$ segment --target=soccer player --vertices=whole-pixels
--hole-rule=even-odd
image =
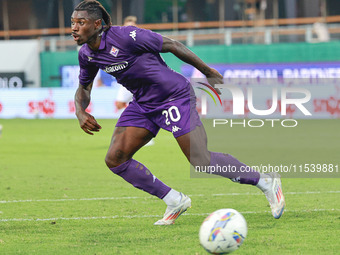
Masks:
[[[192,87],[186,78],[170,69],[161,58],[160,53],[170,52],[183,61],[193,66],[202,72],[208,79],[211,85],[224,83],[222,75],[210,67],[191,51],[178,41],[172,40],[157,33],[131,26],[112,26],[111,17],[98,1],[82,1],[75,9],[71,18],[72,34],[77,45],[83,45],[79,52],[80,73],[79,78],[79,86],[75,94],[76,115],[84,132],[91,135],[95,132],[100,131],[101,127],[94,117],[85,111],[89,104],[93,80],[97,73],[99,68],[116,77],[117,81],[133,93],[134,99],[124,111],[117,122],[105,160],[106,164],[110,170],[134,186],[163,200],[167,206],[164,217],[156,222],[155,225],[166,225],[173,224],[178,217],[191,206],[191,198],[171,188],[154,176],[146,166],[133,159],[133,155],[153,137],[157,134],[160,128],[172,132],[182,151],[193,166],[207,167],[230,166],[237,168],[237,172],[214,172],[217,174],[242,184],[254,185],[264,192],[270,204],[274,218],[280,218],[285,206],[280,177],[274,173],[268,174],[261,174],[255,171],[246,172],[240,171],[245,165],[229,154],[207,151],[207,136],[196,109],[196,100]]]

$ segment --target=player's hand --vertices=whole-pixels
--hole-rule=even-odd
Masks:
[[[223,76],[216,70],[212,68],[210,68],[209,73],[206,74],[207,79],[209,83],[212,87],[214,87],[217,93],[220,94],[221,94],[221,92],[217,87],[216,89],[215,86],[217,84],[223,84]]]
[[[93,135],[92,131],[93,132],[99,132],[102,127],[100,126],[92,115],[84,111],[78,114],[77,115],[78,120],[81,128],[84,132],[88,134]]]

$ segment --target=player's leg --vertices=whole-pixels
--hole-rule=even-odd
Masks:
[[[135,187],[143,190],[162,199],[169,192],[171,188],[166,185],[155,177],[146,166],[132,158],[135,153],[153,137],[153,133],[146,129],[138,127],[122,127],[120,126],[116,128],[112,137],[111,143],[106,156],[105,161],[110,170],[124,179]]]
[[[133,155],[153,137],[153,133],[144,128],[138,127],[123,127],[119,126],[115,128],[107,154],[105,160],[106,163],[109,168],[117,167],[118,166],[132,158]]]
[[[180,193],[166,185],[153,175],[147,167],[132,158],[133,155],[155,135],[145,128],[133,127],[116,127],[116,128],[112,137],[111,143],[105,159],[107,165],[112,172],[120,176],[135,187],[143,190],[164,200],[164,201],[168,206],[166,213],[163,219],[156,222],[155,225],[166,225],[173,224],[179,215],[185,211],[187,207],[191,206],[191,199],[181,193]]]
[[[183,152],[192,165],[197,169],[201,169],[213,174],[219,175],[230,179],[233,181],[238,182],[244,184],[248,184],[255,185],[259,182],[260,175],[259,173],[251,169],[244,164],[239,161],[235,158],[228,154],[213,152],[208,151],[207,146],[207,138],[205,130],[203,125],[200,125],[190,132],[181,136],[177,137],[176,139]],[[225,165],[226,167],[233,170],[228,171],[224,171],[226,170]],[[242,171],[243,168],[249,171]],[[224,165],[223,171],[220,171]]]
[[[216,174],[228,178],[235,182],[246,184],[254,185],[261,189],[265,193],[266,197],[270,204],[274,218],[280,218],[283,212],[285,205],[284,197],[282,191],[280,176],[275,173],[267,174],[260,174],[239,161],[231,155],[222,153],[208,151],[207,146],[207,137],[203,125],[195,127],[195,129],[188,133],[178,137],[176,139],[183,152],[192,165],[197,169],[204,169],[207,173]],[[224,171],[220,170],[224,167]]]
[[[187,197],[166,185],[154,176],[147,167],[132,158],[135,152],[139,150],[144,145],[159,132],[159,127],[153,122],[148,119],[144,114],[140,112],[140,109],[136,103],[132,101],[122,114],[117,123],[105,161],[110,170],[123,178],[134,186],[160,198],[166,203],[168,207],[177,208],[175,215],[182,209],[177,207],[180,201],[186,201],[187,205]],[[172,224],[176,218],[170,213],[170,218],[163,222],[157,223],[161,225]]]

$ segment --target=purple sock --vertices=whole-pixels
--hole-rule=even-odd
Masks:
[[[131,184],[135,187],[156,196],[161,199],[172,189],[166,185],[155,177],[144,165],[133,159],[131,159],[116,167],[109,169],[114,173],[118,175]]]
[[[210,152],[211,156],[210,167],[215,167],[215,171],[210,171],[210,173],[222,176],[230,179],[233,181],[238,182],[242,184],[248,184],[255,185],[258,183],[260,176],[259,172],[257,172],[249,167],[242,163],[232,156],[228,154],[219,153],[215,152]],[[246,169],[246,171],[243,170]]]

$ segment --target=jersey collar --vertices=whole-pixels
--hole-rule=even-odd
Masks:
[[[102,36],[99,48],[98,49],[98,50],[102,50],[105,49],[106,43],[106,32],[102,32],[101,35]]]

